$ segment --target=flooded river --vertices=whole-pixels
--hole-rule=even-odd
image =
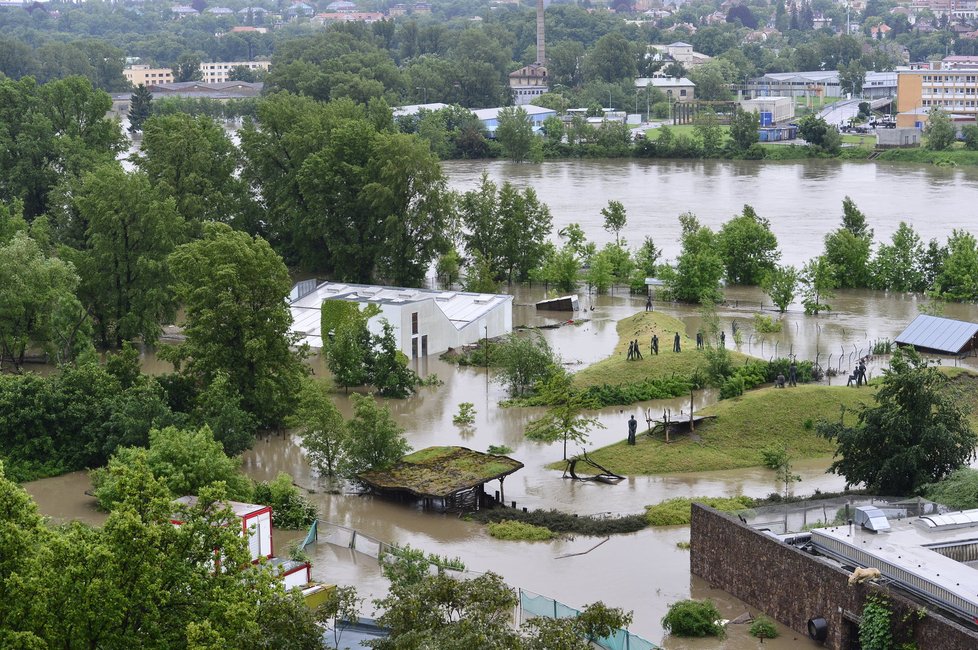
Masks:
[[[880,237],[892,232],[901,218],[913,223],[923,236],[944,238],[952,227],[978,228],[967,220],[965,207],[978,201],[978,176],[970,172],[831,163],[774,164],[706,162],[657,164],[628,161],[528,165],[452,163],[448,169],[454,186],[469,190],[485,168],[493,178],[531,184],[553,211],[556,227],[579,221],[590,238],[602,242],[610,237],[601,227],[599,210],[612,198],[624,201],[629,213],[628,239],[634,244],[651,234],[670,258],[678,252],[676,215],[689,209],[714,227],[749,203],[771,221],[787,260],[795,264],[817,251],[823,234],[838,225],[843,195],[852,195]],[[311,471],[295,436],[262,438],[243,457],[244,470],[255,479],[268,480],[285,470],[311,492],[323,520],[356,529],[380,540],[415,546],[445,556],[460,556],[471,571],[498,571],[510,584],[579,607],[598,600],[634,611],[632,631],[658,643],[664,639],[660,621],[670,603],[688,597],[716,599],[726,617],[734,618],[750,608],[689,575],[688,552],[676,546],[690,537],[688,527],[649,530],[617,537],[581,556],[557,557],[590,550],[600,540],[581,536],[542,544],[493,541],[480,525],[369,496],[327,493]],[[575,483],[544,467],[560,457],[560,446],[525,441],[523,428],[540,410],[499,408],[505,390],[480,368],[456,368],[431,357],[417,368],[423,374],[436,373],[445,385],[424,390],[411,400],[387,400],[415,450],[432,445],[459,444],[483,451],[491,444],[509,446],[525,467],[505,481],[505,499],[529,508],[554,508],[583,514],[640,512],[644,505],[677,496],[744,494],[763,497],[778,488],[773,472],[762,468],[630,478],[618,485]],[[846,370],[877,338],[892,338],[918,313],[918,297],[863,291],[843,292],[832,301],[833,312],[815,319],[792,309],[780,334],[752,335],[749,321],[766,299],[757,289],[734,287],[727,290],[728,304],[720,309],[721,323],[729,335],[735,319],[745,335],[741,350],[764,358],[792,353]],[[542,332],[572,370],[608,356],[616,343],[615,322],[644,308],[644,299],[620,295],[582,297],[582,323]],[[310,546],[317,579],[358,585],[363,595],[378,597],[386,588],[374,559],[325,544]],[[88,484],[82,473],[27,484],[45,514],[58,518],[78,518],[98,523],[102,517],[83,493]],[[593,431],[588,447],[598,447],[624,438],[627,417],[643,408],[688,410],[689,398],[602,409],[596,416],[607,428]],[[842,479],[825,473],[828,460],[799,462],[799,492],[842,489]],[[727,640],[693,641],[665,638],[667,648],[756,648],[759,642],[747,635],[745,626],[732,626]],[[531,308],[542,295],[541,288],[516,287],[515,325],[541,325],[553,322]],[[697,309],[660,302],[655,308],[682,319],[691,334],[699,327]],[[460,402],[475,403],[476,422],[463,430],[450,422]],[[784,649],[810,646],[796,634],[782,628],[782,637],[763,646]],[[949,305],[948,316],[978,320],[975,306]],[[168,369],[147,352],[143,363],[150,373]],[[695,396],[696,409],[716,399],[710,391]],[[339,394],[336,403],[349,416],[349,399]],[[286,532],[278,546],[302,535]]]

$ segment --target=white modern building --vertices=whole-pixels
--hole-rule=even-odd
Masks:
[[[317,349],[323,348],[323,333],[321,328],[322,304],[328,300],[340,300],[359,303],[362,308],[370,304],[378,306],[381,313],[367,321],[371,333],[381,334],[384,320],[390,323],[401,351],[410,358],[418,358],[477,342],[486,337],[493,338],[511,333],[513,296],[497,294],[487,294],[324,282],[310,280],[295,285],[290,296],[290,307],[293,323],[291,331],[301,337],[299,342]]]
[[[558,115],[555,110],[530,104],[517,107],[526,112],[532,124],[534,132],[538,132],[542,128],[543,122],[549,117]],[[499,124],[499,115],[506,107],[491,108],[479,109],[471,111],[482,123],[491,136],[494,137],[495,132]]]

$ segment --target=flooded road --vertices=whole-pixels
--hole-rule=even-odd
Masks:
[[[507,163],[452,163],[447,166],[454,187],[471,190],[483,168],[494,178],[532,185],[554,213],[555,229],[579,221],[590,239],[603,243],[612,237],[602,229],[600,210],[611,199],[622,200],[629,212],[628,240],[634,245],[650,234],[669,258],[678,254],[678,213],[693,210],[707,226],[717,227],[748,202],[772,222],[787,263],[799,264],[821,248],[822,235],[839,225],[842,196],[853,196],[880,238],[888,236],[904,218],[926,238],[945,239],[953,226],[978,230],[961,207],[978,202],[978,172],[916,167],[889,167],[820,161],[766,165],[744,162],[649,163],[638,161],[587,161],[515,166]],[[470,570],[499,572],[510,584],[577,607],[599,600],[634,612],[632,631],[658,644],[664,637],[661,620],[671,602],[690,597],[716,599],[725,617],[736,618],[749,608],[690,575],[688,553],[676,545],[689,539],[688,527],[648,530],[617,537],[582,555],[557,559],[562,555],[588,551],[601,539],[577,537],[546,543],[499,542],[477,524],[364,495],[326,493],[307,463],[298,440],[289,434],[260,439],[243,457],[244,470],[256,480],[269,480],[284,470],[311,493],[324,521],[352,528],[377,539],[463,559]],[[779,489],[773,472],[764,468],[629,478],[618,485],[573,482],[544,466],[560,458],[560,446],[525,441],[522,431],[542,410],[499,408],[506,391],[481,368],[457,368],[431,357],[416,367],[422,375],[437,374],[445,383],[408,400],[386,400],[415,450],[432,445],[463,445],[483,452],[490,445],[507,445],[526,467],[505,480],[505,499],[527,508],[554,508],[584,514],[641,512],[645,505],[676,496],[750,495],[759,498]],[[736,320],[743,335],[742,352],[765,358],[795,354],[847,372],[854,359],[868,352],[872,341],[894,337],[918,314],[919,296],[863,291],[841,292],[831,303],[834,311],[818,317],[805,316],[796,305],[785,315],[782,333],[754,334],[750,321],[768,299],[756,288],[730,287],[719,315],[732,348],[731,326]],[[573,371],[610,355],[617,340],[616,321],[643,309],[645,299],[624,294],[583,297],[579,323],[541,332]],[[326,543],[309,547],[317,579],[356,586],[368,598],[381,596],[387,588],[374,559]],[[88,478],[79,473],[26,484],[44,513],[57,519],[76,518],[99,524],[105,518],[84,495]],[[689,411],[689,397],[602,409],[595,415],[607,428],[592,431],[588,449],[624,439],[627,416],[643,409]],[[844,481],[825,472],[829,459],[802,461],[795,468],[803,479],[793,488],[800,493],[841,490]],[[555,323],[560,316],[537,313],[531,305],[544,296],[540,287],[515,287],[514,325],[538,326]],[[741,650],[760,646],[742,626],[732,626],[725,641],[665,639],[668,648]],[[700,327],[697,308],[658,302],[655,309],[682,319],[691,335]],[[475,404],[476,423],[462,429],[451,422],[461,401]],[[777,649],[809,647],[808,641],[782,628],[783,636],[762,646]],[[975,305],[947,305],[947,316],[978,321]],[[170,370],[149,351],[143,351],[146,372]],[[694,398],[696,409],[717,399],[711,391],[698,391]],[[340,393],[335,400],[346,417],[351,411],[349,399]],[[315,372],[324,373],[322,361],[311,359]],[[302,533],[284,533],[284,543],[300,537]]]

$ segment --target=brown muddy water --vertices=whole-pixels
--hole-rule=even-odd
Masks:
[[[632,631],[669,648],[756,648],[760,643],[748,635],[745,626],[732,626],[725,641],[690,641],[665,637],[660,622],[670,603],[689,597],[716,599],[725,617],[733,618],[753,609],[689,575],[688,552],[675,545],[689,539],[688,527],[653,529],[615,537],[587,554],[561,559],[557,556],[588,551],[600,540],[585,537],[567,538],[548,543],[501,542],[490,538],[482,527],[450,515],[425,512],[413,506],[366,495],[328,493],[307,464],[297,437],[288,434],[260,439],[243,457],[244,470],[255,479],[269,480],[283,470],[293,475],[297,484],[311,490],[322,520],[352,528],[382,541],[409,545],[445,556],[462,558],[470,570],[499,572],[509,584],[579,607],[598,600],[634,611]],[[643,506],[676,496],[745,494],[760,497],[778,489],[773,473],[763,468],[629,478],[618,485],[579,483],[561,478],[561,473],[545,469],[546,464],[560,458],[560,446],[525,441],[522,430],[541,410],[499,408],[506,391],[480,368],[456,368],[433,357],[419,364],[421,374],[436,373],[445,383],[438,388],[425,388],[412,400],[386,400],[416,450],[431,445],[459,444],[483,451],[491,444],[506,444],[526,467],[505,480],[505,499],[529,508],[554,508],[583,514],[640,512]],[[843,351],[843,370],[849,369],[849,351],[855,346],[861,353],[874,338],[893,338],[918,311],[914,297],[870,292],[844,292],[833,302],[837,312],[817,318],[789,312],[782,334],[745,337],[741,350],[766,357],[791,351],[803,358],[834,353],[833,366]],[[582,300],[595,309],[579,314],[580,323],[541,332],[573,370],[608,356],[617,340],[615,322],[644,308],[644,299],[619,294]],[[381,596],[387,587],[373,558],[323,543],[309,547],[317,579],[358,586],[368,598]],[[89,483],[83,474],[76,473],[26,484],[44,513],[58,519],[75,518],[98,523],[105,518],[83,494]],[[689,397],[604,409],[595,414],[607,428],[593,431],[587,448],[595,448],[625,438],[627,416],[645,409],[683,411],[689,408]],[[729,305],[720,309],[721,322],[730,337],[731,322],[736,319],[747,336],[749,320],[764,297],[756,290],[736,287],[728,289]],[[794,488],[801,493],[842,489],[842,479],[825,473],[827,459],[798,463],[802,481]],[[542,288],[515,288],[514,323],[532,326],[558,322],[531,307],[543,295]],[[683,319],[690,334],[699,326],[696,309],[659,302],[655,308]],[[462,401],[475,403],[476,421],[471,427],[459,428],[450,421]],[[784,628],[780,639],[763,643],[768,649],[806,647],[809,641]],[[153,373],[168,369],[146,350],[143,365]],[[976,307],[955,305],[951,310],[958,317],[976,319]],[[717,399],[709,390],[695,394],[696,409]],[[282,533],[275,543],[284,549],[302,533]],[[336,402],[347,416],[350,412],[349,399],[340,393]],[[315,372],[323,373],[321,360],[311,360]],[[870,367],[876,373],[884,359]]]
[[[633,247],[649,234],[671,259],[679,252],[677,215],[690,210],[714,229],[748,203],[770,221],[787,263],[798,265],[821,250],[822,236],[839,225],[842,198],[849,194],[865,213],[878,241],[889,237],[902,219],[912,224],[926,241],[933,236],[943,241],[953,228],[977,229],[968,207],[978,202],[978,170],[813,161],[801,163],[596,161],[531,164],[456,162],[445,164],[453,188],[471,190],[484,170],[491,178],[533,187],[553,212],[555,232],[572,221],[580,223],[589,237],[602,245],[612,237],[602,229],[600,211],[611,198],[622,201],[630,214],[626,237]],[[310,491],[324,521],[353,528],[379,540],[415,546],[439,555],[462,558],[470,570],[499,572],[510,585],[545,595],[577,608],[598,600],[635,612],[632,631],[669,648],[742,650],[762,645],[741,626],[730,626],[726,640],[665,639],[660,621],[670,603],[689,597],[714,599],[728,619],[753,609],[689,574],[688,552],[675,545],[690,538],[688,527],[649,530],[617,537],[583,555],[558,559],[562,555],[587,551],[600,540],[578,536],[545,543],[502,542],[491,539],[479,525],[366,495],[327,493],[309,467],[294,435],[263,438],[242,459],[247,474],[264,481],[285,470]],[[483,451],[491,444],[508,446],[526,467],[505,480],[505,498],[527,508],[554,508],[583,514],[640,512],[643,506],[676,496],[765,495],[778,489],[773,472],[763,468],[630,478],[618,485],[575,483],[544,467],[560,457],[560,446],[525,441],[522,430],[540,410],[499,408],[505,390],[480,368],[456,368],[431,357],[416,367],[424,375],[435,373],[445,382],[406,401],[387,401],[415,450],[431,445],[459,444]],[[828,314],[808,318],[795,304],[784,318],[783,332],[763,335],[752,333],[751,319],[767,299],[757,288],[730,287],[719,315],[732,347],[731,325],[736,320],[744,337],[739,350],[763,358],[793,354],[839,369],[843,381],[854,360],[868,352],[873,340],[895,337],[919,311],[920,296],[862,291],[839,292]],[[541,332],[573,371],[609,355],[617,341],[615,322],[644,308],[644,299],[621,295],[582,297],[581,323]],[[324,543],[309,547],[318,580],[357,585],[367,598],[381,596],[387,588],[374,559]],[[80,519],[97,524],[105,520],[84,492],[90,485],[83,473],[27,483],[42,512],[56,519]],[[592,432],[589,449],[625,438],[627,417],[644,409],[682,411],[690,408],[688,398],[604,409],[595,415],[608,428]],[[825,473],[827,459],[798,463],[798,493],[842,489],[842,479]],[[541,288],[515,288],[514,325],[544,325],[558,321],[531,308],[543,295]],[[700,327],[696,308],[657,302],[656,309],[682,319],[691,335]],[[778,649],[811,647],[809,641],[782,627],[782,636],[760,647]],[[475,403],[476,423],[462,430],[450,422],[461,401]],[[975,305],[947,305],[948,317],[978,320]],[[146,372],[164,372],[171,369],[149,350],[142,352]],[[700,390],[694,397],[696,409],[717,399],[714,393]],[[283,549],[302,533],[280,533],[275,544]],[[339,394],[336,401],[346,416],[351,412],[348,397]],[[885,359],[870,364],[870,374],[878,373]],[[313,358],[314,372],[324,373],[321,361]]]

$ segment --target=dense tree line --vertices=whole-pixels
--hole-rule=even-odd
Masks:
[[[298,592],[285,592],[267,564],[251,564],[247,544],[236,527],[224,525],[235,515],[221,503],[226,494],[219,488],[204,488],[195,507],[178,507],[166,485],[152,474],[144,462],[118,469],[117,479],[122,497],[102,527],[93,528],[78,522],[49,528],[26,492],[0,473],[0,645],[16,649],[82,645],[89,647],[158,647],[321,648],[320,631]],[[220,570],[214,570],[215,548],[220,555]],[[178,527],[171,523],[175,516],[185,523]]]

